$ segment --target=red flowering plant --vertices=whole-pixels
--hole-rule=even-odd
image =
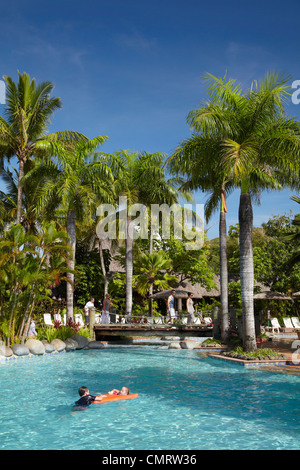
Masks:
[[[78,321],[77,323],[73,321],[73,319],[69,317],[67,321],[67,327],[69,327],[73,329],[75,333],[78,333],[80,327],[80,323]]]
[[[59,329],[60,329],[62,325],[61,321],[57,320],[53,320],[53,322],[54,328]]]

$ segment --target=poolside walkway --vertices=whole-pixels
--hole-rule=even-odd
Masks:
[[[295,345],[295,339],[290,339],[286,340],[281,340],[269,341],[258,347],[264,348],[271,349],[278,351],[278,353],[284,354],[287,360],[287,365],[281,366],[274,366],[270,365],[266,368],[261,368],[262,370],[294,375],[300,375],[300,351],[297,355],[295,346],[297,346],[297,342]]]
[[[263,349],[273,349],[286,356],[287,360],[292,361],[292,357],[296,350],[294,346],[292,349],[293,343],[297,340],[293,339],[288,339],[286,340],[278,340],[268,341],[259,345],[258,344],[258,349],[262,348]],[[300,353],[298,358],[300,363]],[[300,347],[300,343],[299,341],[299,345]]]

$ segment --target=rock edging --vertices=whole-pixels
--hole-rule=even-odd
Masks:
[[[8,346],[0,345],[0,363],[10,359],[16,359],[19,357],[32,357],[44,355],[81,349],[87,349],[89,345],[89,340],[85,337],[77,334],[63,341],[57,338],[51,341],[51,344],[46,340],[40,341],[34,338],[29,338],[25,344],[14,344],[9,347]]]

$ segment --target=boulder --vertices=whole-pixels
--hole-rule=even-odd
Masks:
[[[194,341],[186,340],[187,341],[183,341],[179,344],[181,344],[181,348],[184,349],[194,349],[195,347],[195,343]]]
[[[89,342],[89,340],[84,336],[77,334],[71,337],[71,339],[75,340],[78,344],[78,345],[76,349],[83,349],[88,346]]]
[[[46,340],[42,340],[42,342],[45,348],[45,353],[53,353],[51,352],[56,351],[56,348]]]
[[[13,350],[9,347],[4,345],[0,345],[0,356],[9,357],[13,355]]]
[[[12,349],[14,355],[19,356],[24,356],[29,354],[30,352],[26,345],[19,344],[15,344],[11,346],[11,350]]]
[[[107,346],[99,341],[92,341],[88,343],[88,349],[103,349]]]
[[[76,350],[78,347],[78,342],[71,338],[67,338],[65,341],[66,346],[66,350],[69,351]]]
[[[45,348],[44,344],[41,341],[31,338],[27,340],[25,344],[26,346],[32,354],[37,355],[41,355],[45,354]]]
[[[55,349],[59,352],[60,352],[66,349],[66,343],[61,340],[57,338],[56,338],[52,340],[50,344],[55,347]]]
[[[176,342],[177,341],[181,341],[183,338],[179,336],[174,336],[168,335],[163,338],[161,339],[168,341]]]
[[[169,348],[167,349],[181,349],[180,343],[178,342],[172,342],[169,344]]]

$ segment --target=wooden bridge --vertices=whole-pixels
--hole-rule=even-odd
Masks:
[[[154,325],[132,324],[110,324],[106,325],[98,324],[94,324],[93,329],[93,335],[97,341],[117,341],[137,338],[158,337],[162,338],[166,337],[179,336],[183,339],[190,337],[211,337],[213,328],[205,325],[178,325],[174,326],[168,325]]]

